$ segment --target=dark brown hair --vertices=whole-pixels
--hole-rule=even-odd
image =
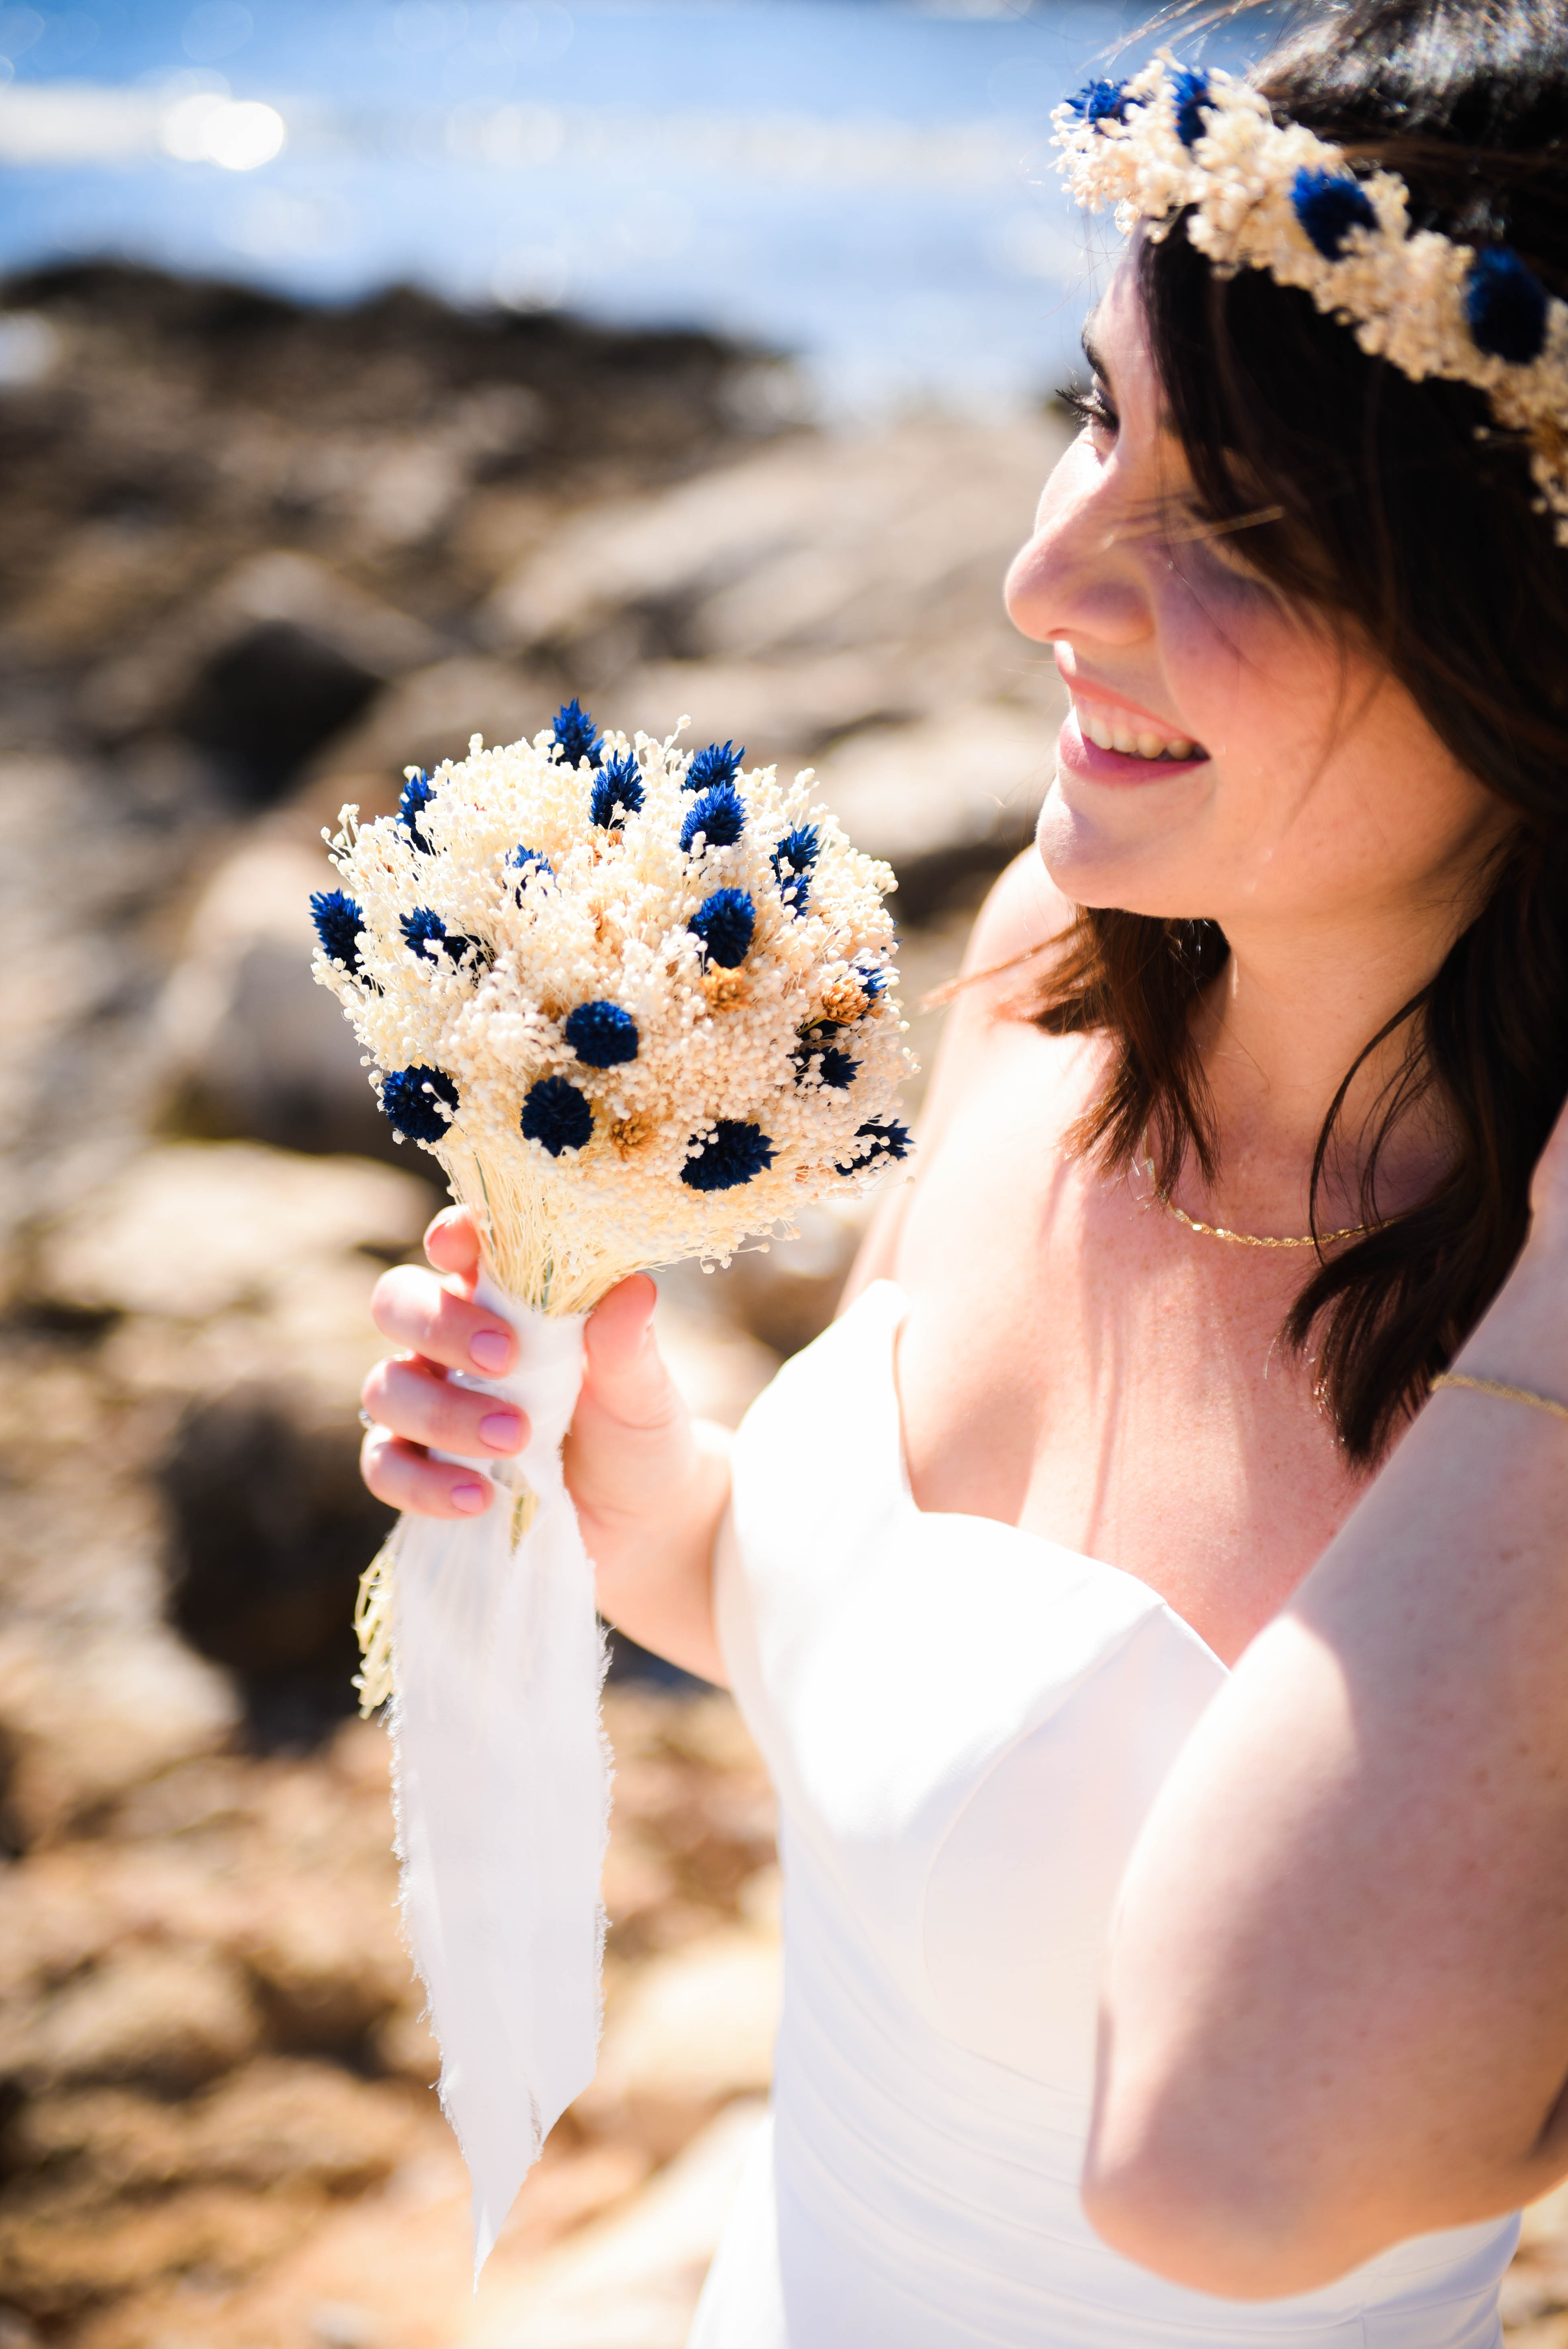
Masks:
[[[1302,1350],[1316,1330],[1320,1385],[1349,1457],[1374,1461],[1486,1309],[1523,1242],[1531,1173],[1568,1089],[1568,554],[1538,507],[1525,447],[1493,426],[1484,396],[1465,386],[1412,380],[1362,353],[1351,331],[1257,270],[1217,277],[1178,226],[1141,248],[1140,279],[1153,356],[1203,506],[1224,525],[1279,508],[1239,542],[1261,574],[1379,653],[1449,749],[1519,816],[1484,906],[1418,997],[1367,1045],[1328,1112],[1312,1169],[1313,1214],[1351,1079],[1387,1035],[1405,1033],[1405,1072],[1378,1105],[1362,1180],[1361,1217],[1377,1225],[1378,1156],[1394,1125],[1424,1092],[1435,1091],[1454,1143],[1449,1166],[1424,1199],[1317,1266],[1286,1318],[1285,1338]],[[1277,112],[1344,146],[1356,162],[1395,170],[1410,187],[1414,222],[1470,243],[1508,242],[1554,294],[1568,294],[1568,0],[1356,0],[1308,13],[1305,27],[1254,77]],[[1218,1144],[1191,1024],[1200,992],[1224,967],[1230,950],[1219,925],[1085,908],[1061,944],[1033,1015],[1051,1032],[1109,1031],[1114,1061],[1080,1135],[1108,1171],[1128,1168],[1147,1129],[1161,1187],[1173,1184],[1190,1151],[1212,1180]]]

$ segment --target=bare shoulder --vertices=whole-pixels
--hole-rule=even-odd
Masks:
[[[1018,1006],[1031,976],[1028,959],[1070,926],[1076,910],[1054,886],[1033,846],[1015,859],[995,882],[975,920],[944,1024],[942,1041],[918,1121],[919,1156],[912,1177],[884,1189],[839,1309],[841,1312],[872,1280],[892,1275],[911,1197],[939,1143],[983,1072],[987,1041],[994,1040],[1002,1023],[1027,1030]],[[1067,1040],[1045,1038],[1034,1030],[1040,1046],[1073,1050]]]
[[[1037,849],[1032,845],[1014,859],[993,885],[977,916],[963,964],[963,974],[973,982],[959,1000],[973,997],[992,1015],[1016,997],[1020,973],[1016,966],[1062,936],[1074,921],[1076,909],[1052,883]]]

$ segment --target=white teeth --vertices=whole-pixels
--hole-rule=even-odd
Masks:
[[[1078,704],[1078,717],[1082,736],[1101,750],[1150,761],[1186,761],[1192,757],[1197,747],[1191,737],[1163,737],[1150,729],[1136,730],[1125,716],[1088,703]]]

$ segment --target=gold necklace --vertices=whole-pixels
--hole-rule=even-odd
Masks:
[[[1191,1216],[1171,1199],[1168,1191],[1158,1187],[1151,1152],[1144,1158],[1144,1168],[1154,1188],[1154,1197],[1171,1216],[1194,1233],[1234,1244],[1266,1249],[1317,1248],[1366,1235],[1374,1226],[1365,1224],[1317,1235],[1310,1234],[1297,1237],[1278,1237],[1250,1235],[1218,1226]]]

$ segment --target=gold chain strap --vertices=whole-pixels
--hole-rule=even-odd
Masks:
[[[1541,1410],[1561,1419],[1568,1420],[1568,1405],[1525,1389],[1504,1382],[1462,1373],[1446,1371],[1437,1375],[1431,1381],[1432,1392],[1444,1387],[1472,1392]]]

